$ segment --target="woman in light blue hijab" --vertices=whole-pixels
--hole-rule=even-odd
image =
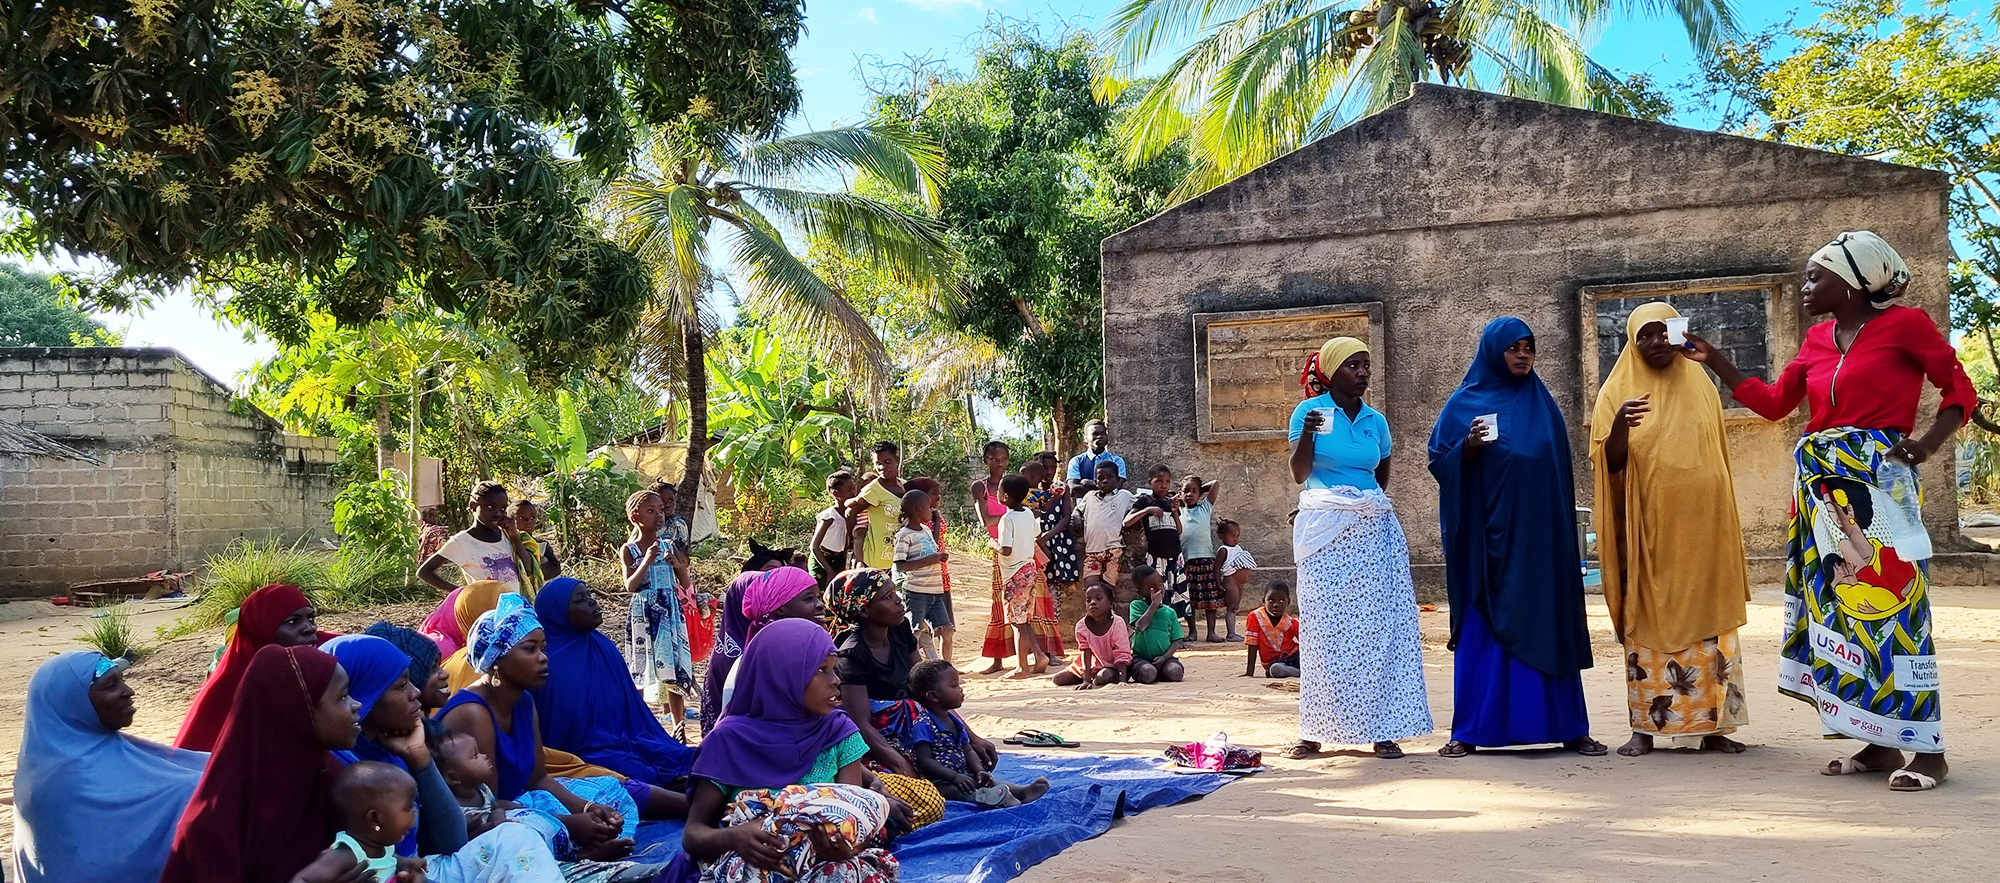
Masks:
[[[120,733],[134,720],[133,690],[123,681],[127,662],[92,651],[72,651],[49,660],[36,671],[28,687],[22,741],[14,783],[15,859],[22,883],[127,883],[159,879],[180,818],[201,776],[209,754],[177,749]],[[107,837],[115,838],[117,848],[107,848]]]

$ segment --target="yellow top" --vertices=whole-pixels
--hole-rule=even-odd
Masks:
[[[1628,342],[1599,392],[1591,423],[1591,448],[1596,488],[1594,519],[1606,601],[1617,633],[1657,652],[1674,653],[1744,625],[1749,594],[1746,563],[1718,393],[1697,364],[1678,355],[1666,369],[1656,371],[1643,360],[1634,342],[1642,326],[1678,315],[1669,304],[1655,302],[1639,306],[1628,321]],[[1626,469],[1612,474],[1605,465],[1604,446],[1622,402],[1649,393],[1651,410],[1629,433]]]

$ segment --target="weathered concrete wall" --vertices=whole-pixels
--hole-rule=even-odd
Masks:
[[[253,410],[232,413],[228,388],[197,370],[172,349],[104,348],[0,348],[0,416],[98,458],[99,463],[18,458],[0,464],[0,595],[48,592],[75,583],[137,575],[158,569],[191,570],[238,538],[293,540],[330,535],[330,502],[337,490],[329,470],[336,457],[335,441],[287,435],[275,421]]]
[[[1591,503],[1585,418],[1596,391],[1583,385],[1581,290],[1593,286],[1800,271],[1809,253],[1844,229],[1874,228],[1900,249],[1916,275],[1906,301],[1945,317],[1947,254],[1943,174],[1444,87],[1420,86],[1412,98],[1105,241],[1103,251],[1106,410],[1121,452],[1139,469],[1156,461],[1226,481],[1222,514],[1244,523],[1244,542],[1277,577],[1291,564],[1288,513],[1296,496],[1281,440],[1197,442],[1194,314],[1381,302],[1386,371],[1378,371],[1370,400],[1388,416],[1397,446],[1389,489],[1407,530],[1421,585],[1442,586],[1435,486],[1426,469],[1424,446],[1438,410],[1464,374],[1483,324],[1499,314],[1521,316],[1537,333],[1539,371],[1570,418],[1581,506]],[[1730,424],[1738,493],[1753,554],[1780,549],[1796,428],[1746,420]],[[1932,493],[1927,517],[1941,538],[1956,536],[1956,497]],[[1783,365],[1796,350],[1798,337],[1770,341],[1773,365]],[[1932,487],[1949,488],[1949,456],[1925,468]],[[1306,352],[1282,354],[1292,383]],[[1772,305],[1797,315],[1796,302]]]

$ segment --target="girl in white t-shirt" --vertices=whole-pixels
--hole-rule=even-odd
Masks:
[[[446,564],[456,565],[466,583],[484,580],[500,581],[508,592],[521,592],[520,570],[516,556],[522,554],[509,513],[509,498],[505,486],[496,481],[486,480],[474,485],[469,496],[469,509],[474,522],[471,527],[452,536],[441,547],[419,566],[418,578],[448,593],[459,587],[440,576],[439,570]]]
[[[845,511],[847,504],[858,492],[858,483],[853,473],[843,470],[832,474],[826,479],[827,488],[833,499],[834,504],[818,514],[810,547],[812,573],[824,590],[834,575],[848,569],[851,525]]]
[[[1004,613],[1007,624],[1014,629],[1016,640],[1016,669],[1006,677],[1020,680],[1047,672],[1049,659],[1032,632],[1032,619],[1037,581],[1043,577],[1036,557],[1040,528],[1036,515],[1025,508],[1025,500],[1030,488],[1030,481],[1018,473],[1005,475],[1000,482],[1001,494],[1007,510],[999,518],[997,537],[992,541],[999,555]],[[1029,654],[1035,657],[1036,663],[1030,669]]]
[[[1240,598],[1244,588],[1254,576],[1257,563],[1248,551],[1240,546],[1240,525],[1233,520],[1223,519],[1217,523],[1216,531],[1221,543],[1216,552],[1216,559],[1220,564],[1220,574],[1229,597]],[[1231,617],[1233,625],[1233,611]]]

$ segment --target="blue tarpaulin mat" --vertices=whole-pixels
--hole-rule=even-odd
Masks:
[[[1004,883],[1072,845],[1108,831],[1115,819],[1211,793],[1234,777],[1212,774],[1183,774],[1163,770],[1161,758],[1002,753],[995,776],[1019,784],[1046,775],[1052,786],[1048,794],[1033,803],[1006,809],[978,810],[968,804],[949,803],[944,820],[898,839],[892,850],[901,863],[900,880],[909,883]],[[679,851],[680,822],[651,822],[640,825],[636,859],[664,863]]]

